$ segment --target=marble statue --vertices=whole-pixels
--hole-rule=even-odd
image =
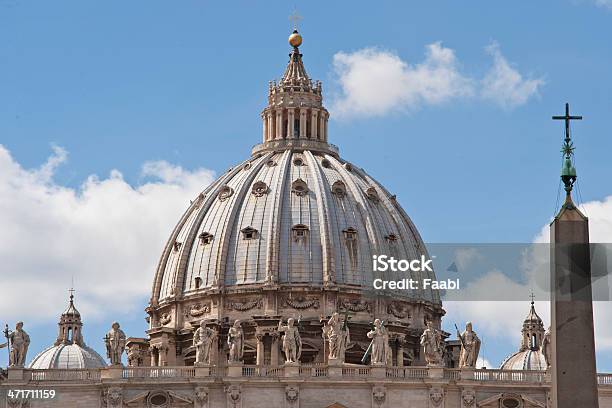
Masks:
[[[427,321],[427,326],[420,338],[420,343],[423,348],[425,360],[429,366],[439,366],[443,364],[444,350],[444,343],[440,331],[434,328],[431,321]]]
[[[323,336],[328,340],[329,346],[329,351],[328,358],[337,360],[344,363],[346,347],[350,339],[349,329],[345,322],[341,321],[338,313],[334,312],[326,323],[324,323],[323,330]]]
[[[282,341],[282,347],[285,354],[286,363],[295,363],[299,361],[302,349],[302,342],[298,328],[294,326],[294,319],[290,317],[287,321],[287,325],[283,326],[281,320],[278,325],[278,331],[284,333]]]
[[[107,356],[110,360],[111,365],[122,365],[121,360],[122,354],[124,350],[126,342],[126,338],[125,333],[121,330],[118,322],[113,322],[111,329],[105,336],[105,341],[107,352]]]
[[[216,337],[216,332],[212,329],[206,327],[206,321],[202,320],[199,328],[195,330],[193,337],[193,345],[196,350],[196,355],[195,364],[210,364],[210,354],[211,346]]]
[[[235,320],[233,326],[229,329],[228,334],[227,341],[229,348],[229,363],[241,363],[244,351],[244,334],[242,329],[240,320]]]
[[[481,341],[477,335],[473,330],[472,323],[467,321],[465,331],[457,336],[461,342],[461,348],[459,362],[459,368],[468,367],[476,367],[477,360],[480,348]]]
[[[371,346],[371,365],[383,365],[387,364],[391,356],[391,352],[389,342],[389,333],[380,319],[375,319],[373,329],[366,334],[368,338],[372,339]]]
[[[18,322],[14,331],[8,332],[8,342],[10,346],[9,361],[9,367],[23,367],[25,362],[30,341],[30,337],[23,329],[23,322]]]
[[[542,340],[541,349],[546,361],[547,367],[547,368],[551,367],[552,361],[552,354],[551,331],[551,327],[549,326]]]

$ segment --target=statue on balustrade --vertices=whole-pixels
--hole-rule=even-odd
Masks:
[[[104,337],[107,352],[107,356],[110,360],[111,365],[121,365],[122,354],[124,350],[126,342],[126,338],[125,333],[121,330],[118,322],[113,322],[111,329]]]
[[[389,334],[383,323],[380,319],[375,319],[373,329],[367,333],[367,337],[372,340],[364,357],[365,358],[370,350],[371,354],[371,365],[384,365],[388,364],[391,358],[391,351],[389,343]]]
[[[210,364],[210,353],[211,347],[217,335],[216,331],[210,328],[206,328],[206,321],[202,320],[199,328],[195,330],[193,337],[193,345],[196,350],[196,355],[195,364],[206,365]]]
[[[551,331],[551,327],[549,326],[542,340],[541,349],[546,361],[547,367],[547,368],[551,367],[552,361],[552,354]]]
[[[428,320],[427,326],[420,338],[420,343],[423,348],[425,360],[429,366],[440,366],[443,364],[444,350],[444,342],[440,331],[433,327],[432,322]]]
[[[282,326],[282,318],[278,325],[278,331],[284,333],[282,341],[282,347],[285,355],[286,363],[297,363],[301,355],[302,347],[302,341],[300,336],[298,327],[294,327],[294,318],[289,318],[287,321],[287,325]]]
[[[7,326],[4,333],[8,341],[8,345],[10,346],[9,357],[9,367],[23,367],[25,362],[30,342],[30,337],[23,329],[23,322],[18,322],[14,331],[9,331]]]
[[[461,348],[459,362],[459,368],[470,367],[476,367],[477,360],[481,344],[481,341],[473,330],[472,323],[467,321],[465,331],[460,334],[458,328],[457,331],[458,337],[461,343]]]
[[[244,350],[244,334],[242,329],[240,320],[236,320],[233,325],[228,332],[227,342],[229,347],[229,363],[241,363],[242,361]]]
[[[334,360],[340,362],[345,362],[345,353],[347,344],[350,340],[350,336],[347,321],[348,320],[346,316],[342,322],[338,313],[334,311],[328,321],[324,322],[323,331],[323,337],[328,340],[329,346],[329,352],[328,356],[329,360]]]

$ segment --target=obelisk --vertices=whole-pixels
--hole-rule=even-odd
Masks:
[[[569,105],[566,104],[566,116],[557,116],[552,119],[565,119],[566,130],[563,148],[563,163],[561,178],[565,187],[566,197],[561,209],[550,225],[551,259],[552,374],[552,392],[553,408],[598,408],[598,397],[594,335],[588,219],[573,203],[571,193],[576,177],[576,172],[573,162],[573,145],[570,137],[569,120],[582,118],[569,115]]]

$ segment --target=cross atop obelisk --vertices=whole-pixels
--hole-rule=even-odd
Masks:
[[[572,162],[572,159],[574,148],[570,133],[570,124],[571,120],[582,120],[582,116],[576,116],[570,115],[569,103],[565,103],[565,116],[552,116],[553,120],[565,120],[565,134],[564,143],[562,148],[562,152],[564,155],[564,163],[562,168],[561,177],[564,184],[568,200],[570,197],[570,193],[577,177],[575,168]]]

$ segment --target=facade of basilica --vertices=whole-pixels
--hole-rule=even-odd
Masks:
[[[393,195],[358,166],[340,158],[339,149],[328,142],[328,113],[323,104],[322,84],[309,78],[302,61],[300,34],[295,30],[288,39],[292,48],[283,77],[269,84],[268,103],[262,113],[262,143],[253,148],[251,157],[228,170],[191,202],[175,227],[163,251],[153,280],[151,299],[146,309],[149,325],[145,337],[127,337],[116,323],[105,338],[110,364],[85,343],[81,319],[73,298],[60,318],[58,336],[54,343],[23,367],[16,363],[0,376],[0,397],[12,390],[55,389],[54,399],[30,398],[17,394],[0,401],[8,407],[57,407],[340,408],[494,408],[541,408],[550,407],[551,379],[547,363],[545,326],[532,304],[526,312],[520,349],[497,369],[483,369],[476,366],[480,341],[470,325],[457,341],[440,329],[444,312],[438,290],[373,291],[372,256],[385,253],[398,259],[416,259],[429,256],[417,229]],[[612,374],[598,374],[600,407],[612,407]],[[407,278],[436,279],[433,272],[417,271]],[[127,353],[127,366],[119,364],[123,352]]]

